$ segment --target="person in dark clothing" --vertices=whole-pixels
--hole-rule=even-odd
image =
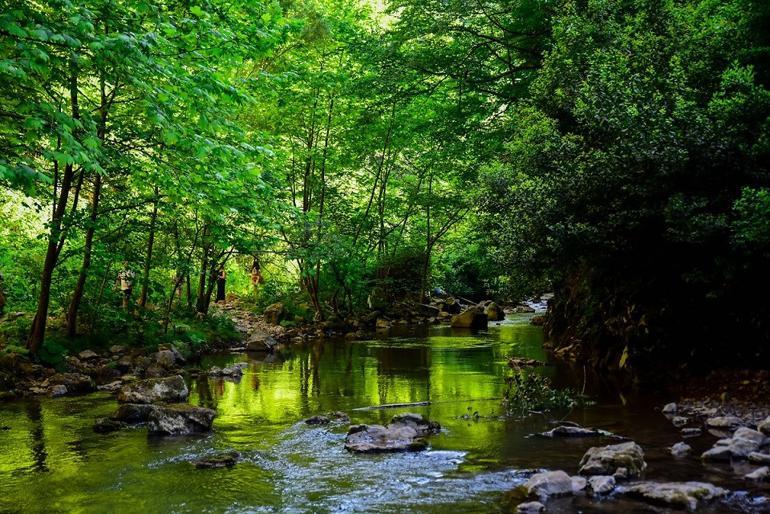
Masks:
[[[224,269],[219,269],[217,276],[217,291],[216,302],[225,302],[225,294],[226,274]]]

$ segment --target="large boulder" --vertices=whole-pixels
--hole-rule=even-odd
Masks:
[[[563,496],[572,494],[573,490],[572,480],[570,476],[563,471],[560,470],[556,471],[550,471],[538,473],[532,476],[524,485],[527,495],[532,496],[536,496],[542,501],[552,496]]]
[[[266,332],[258,331],[251,334],[247,339],[245,343],[247,351],[261,352],[270,351],[277,345],[277,341],[269,334]]]
[[[277,325],[284,319],[286,314],[285,309],[283,303],[278,302],[271,305],[266,308],[264,312],[264,316],[265,320],[268,324]]]
[[[147,422],[151,413],[155,406],[148,404],[125,403],[119,405],[117,411],[112,415],[111,419],[117,421],[129,424],[138,424]]]
[[[186,400],[189,393],[188,389],[182,377],[178,375],[170,377],[144,380],[138,381],[124,386],[120,391],[117,398],[119,403],[142,403],[146,404],[160,402],[181,402]]]
[[[643,482],[622,488],[621,492],[627,496],[643,500],[654,504],[677,508],[682,508],[693,511],[703,506],[708,502],[726,495],[728,491],[708,483],[698,482],[675,482],[669,483]]]
[[[489,321],[501,321],[505,319],[505,314],[502,308],[498,304],[494,302],[490,302],[484,309],[484,313],[485,313]]]
[[[355,425],[350,427],[345,441],[345,448],[350,451],[358,453],[395,452],[406,451],[418,451],[427,448],[426,436],[440,432],[440,425],[434,422],[430,422],[421,416],[416,414],[395,415],[392,422],[386,426],[376,425]]]
[[[168,369],[172,368],[176,361],[175,353],[168,349],[163,349],[154,354],[154,359],[157,365],[163,368]]]
[[[155,405],[149,415],[147,425],[151,434],[172,435],[182,435],[207,432],[211,430],[213,421],[216,414],[214,410],[206,408],[193,406],[188,404],[172,404],[170,405]]]
[[[639,477],[646,468],[646,464],[642,448],[634,442],[630,441],[625,443],[600,447],[593,447],[588,449],[581,460],[579,474],[584,475],[615,475],[620,468],[625,468],[625,477]]]
[[[482,329],[487,327],[488,323],[488,319],[482,308],[478,307],[471,307],[461,313],[452,317],[451,324],[451,328],[459,328]]]

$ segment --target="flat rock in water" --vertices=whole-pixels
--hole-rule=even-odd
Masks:
[[[345,448],[350,451],[358,453],[395,452],[404,451],[419,451],[427,448],[427,443],[424,438],[429,435],[440,433],[440,424],[428,421],[421,416],[416,414],[395,415],[392,422],[386,426],[376,425],[355,425],[350,427],[345,441]]]
[[[592,428],[587,428],[578,426],[566,425],[560,425],[548,431],[537,434],[542,437],[553,438],[570,438],[593,437],[620,437],[609,432]]]
[[[168,402],[181,402],[186,400],[189,392],[183,378],[178,375],[170,377],[144,380],[138,381],[124,386],[120,391],[117,398],[119,403],[145,403]]]
[[[532,476],[524,485],[527,495],[532,496],[536,496],[542,501],[553,496],[563,496],[573,494],[573,484],[572,479],[568,474],[561,470],[538,473]]]
[[[601,447],[593,447],[586,451],[580,463],[579,475],[614,475],[619,468],[626,468],[625,477],[639,477],[646,467],[642,448],[630,440],[629,442]]]
[[[545,505],[539,502],[533,501],[519,504],[516,509],[517,514],[537,514],[545,512]]]
[[[150,433],[154,434],[169,435],[182,435],[207,432],[211,430],[213,421],[216,414],[215,410],[184,404],[175,404],[171,405],[155,405],[150,414],[147,422]]]
[[[728,491],[708,483],[698,482],[675,482],[669,483],[643,482],[622,488],[622,493],[628,496],[646,501],[650,503],[677,508],[682,508],[693,511],[711,501],[726,495]]]
[[[317,415],[312,417],[305,420],[305,423],[309,425],[324,425],[332,423],[350,423],[350,418],[346,413],[339,411],[334,411],[336,412],[331,412],[324,415]]]
[[[766,466],[761,467],[750,473],[745,475],[744,479],[755,481],[766,481],[770,480],[770,468]]]
[[[681,431],[682,436],[686,438],[689,438],[698,437],[702,435],[702,429],[694,427],[690,427],[692,428],[683,428]]]
[[[209,369],[208,374],[210,376],[216,377],[239,378],[243,375],[243,369],[248,367],[248,363],[241,362],[222,368],[215,366]]]
[[[194,466],[199,469],[231,468],[240,460],[240,454],[235,451],[229,451],[207,456],[191,461]]]
[[[731,431],[739,427],[743,422],[741,419],[735,416],[720,416],[716,417],[708,418],[705,423],[708,428],[722,430]]]

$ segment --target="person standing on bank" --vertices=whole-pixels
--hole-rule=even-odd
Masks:
[[[131,294],[132,296],[133,281],[135,277],[135,272],[128,268],[128,262],[124,262],[123,270],[118,275],[120,288],[123,295],[123,309],[129,310]]]
[[[224,268],[220,268],[217,275],[217,291],[216,302],[225,302],[225,296],[226,274]]]

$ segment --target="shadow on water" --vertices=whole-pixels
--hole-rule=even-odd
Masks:
[[[573,474],[584,451],[598,442],[585,440],[551,441],[528,436],[549,428],[550,415],[533,415],[521,420],[505,416],[501,403],[509,355],[544,360],[542,330],[527,323],[527,316],[519,316],[478,333],[438,327],[420,330],[407,329],[368,341],[331,341],[289,347],[272,356],[220,355],[203,358],[201,368],[238,361],[248,362],[244,376],[238,381],[200,377],[191,381],[190,403],[218,410],[213,433],[196,437],[154,438],[140,428],[101,436],[91,430],[94,418],[112,413],[115,399],[105,393],[76,398],[42,399],[0,404],[0,425],[10,429],[0,432],[0,510],[44,511],[193,512],[509,512],[515,503],[509,492],[526,479],[526,470],[534,468],[563,469]],[[598,426],[633,438],[645,447],[650,474],[660,479],[706,479],[735,488],[745,487],[730,467],[705,467],[695,458],[675,462],[668,456],[667,447],[678,440],[678,432],[652,409],[664,400],[612,391],[615,385],[589,375],[585,386],[600,401],[594,406],[558,414],[585,425]],[[442,423],[443,433],[432,438],[430,451],[414,454],[361,456],[348,454],[342,447],[347,426],[309,427],[301,420],[333,409],[349,412],[353,423],[385,423],[397,412],[414,411]],[[637,507],[614,500],[591,505],[570,499],[548,504],[552,512],[631,512]],[[188,461],[220,450],[239,450],[244,460],[231,470],[195,470]],[[583,373],[546,366],[532,369],[570,387],[583,388]],[[385,404],[428,402],[411,408],[375,409]],[[712,442],[704,439],[693,443],[697,452]]]

